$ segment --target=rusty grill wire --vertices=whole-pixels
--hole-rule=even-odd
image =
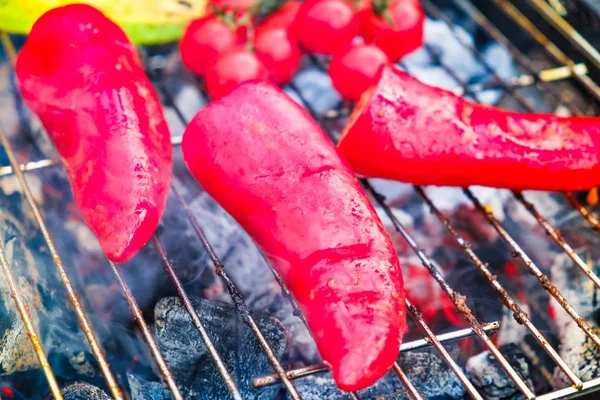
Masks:
[[[421,187],[413,188],[498,294],[506,307],[512,311],[515,319],[526,328],[571,382],[571,387],[544,394],[535,395],[489,338],[500,326],[497,322],[481,323],[465,304],[465,298],[448,284],[436,266],[393,213],[385,200],[364,178],[361,183],[430,273],[433,278],[454,304],[457,311],[469,323],[470,328],[436,336],[407,298],[408,313],[424,331],[426,338],[402,344],[401,353],[431,345],[437,350],[469,394],[476,399],[482,398],[443,346],[446,342],[476,335],[526,398],[553,399],[566,398],[600,389],[600,377],[584,382],[574,373],[496,278]],[[494,79],[491,84],[468,85],[450,68],[443,64],[434,50],[426,46],[426,50],[459,85],[454,92],[478,98],[478,93],[489,87],[499,88],[527,111],[535,111],[530,102],[517,90],[521,87],[535,85],[574,115],[584,115],[576,105],[565,101],[551,82],[571,78],[575,80],[595,98],[600,100],[600,87],[588,76],[585,64],[576,64],[541,32],[508,0],[491,0],[495,5],[539,44],[559,66],[539,72],[522,52],[468,0],[453,0],[453,4],[476,23],[491,38],[507,47],[520,66],[529,73],[508,81],[499,77],[478,51],[457,34],[451,21],[431,0],[422,0],[426,14],[446,23],[460,43],[467,48]],[[113,398],[122,399],[123,395],[97,339],[92,326],[63,266],[41,212],[31,193],[24,173],[58,165],[56,160],[43,160],[21,165],[0,125],[0,140],[10,160],[10,166],[0,168],[0,177],[15,174],[33,212],[83,330]],[[292,381],[310,375],[328,370],[324,363],[286,371],[260,330],[251,313],[186,202],[173,183],[171,188],[198,238],[210,256],[215,273],[221,277],[241,318],[254,334],[273,368],[274,374],[254,379],[254,387],[262,387],[282,382],[291,399],[302,399]],[[503,227],[491,210],[485,207],[469,188],[463,192],[516,255],[522,258],[527,269],[562,307],[593,342],[600,347],[600,339]],[[235,381],[215,347],[200,317],[193,308],[190,299],[158,238],[154,236],[151,242],[192,321],[233,398],[237,400],[242,398]],[[3,248],[0,243],[0,266],[9,284],[11,295],[20,314],[54,398],[63,399],[62,395],[37,334],[26,304],[20,294]],[[129,287],[114,264],[109,262],[116,279],[124,293],[133,317],[150,349],[165,382],[175,399],[183,399],[175,380]],[[592,64],[600,66],[600,54],[558,15],[555,10],[542,0],[528,0],[529,4],[580,50]],[[514,196],[582,272],[600,289],[600,279],[522,193],[514,192]],[[171,107],[185,127],[187,121],[165,84],[150,71],[151,78],[162,94],[166,107]],[[565,197],[600,234],[600,221],[568,192]],[[423,397],[396,362],[393,369],[414,400]],[[305,101],[306,109],[319,121],[347,115],[349,110],[342,105],[318,116]],[[1,41],[13,66],[17,55],[7,34],[1,33]],[[277,274],[273,271],[294,309],[304,322],[298,307]],[[325,68],[321,59],[312,58],[316,65]],[[181,137],[172,139],[173,145],[180,145]],[[352,398],[360,400],[360,393],[350,393]],[[295,90],[301,99],[301,91]]]

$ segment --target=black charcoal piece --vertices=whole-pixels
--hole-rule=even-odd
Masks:
[[[487,351],[481,353],[472,357],[467,361],[466,368],[468,378],[484,397],[489,400],[501,399],[505,400],[522,398],[522,394],[514,383],[500,366],[493,355]],[[517,345],[513,344],[508,344],[500,346],[501,352],[523,380],[531,390],[533,386],[530,378],[529,365],[523,353]]]
[[[202,341],[187,312],[178,298],[164,298],[155,307],[156,329],[161,351],[176,377],[185,398],[216,400],[228,398],[229,393],[221,376],[212,361],[206,347]],[[233,376],[243,397],[263,400],[272,399],[278,390],[277,386],[256,390],[251,386],[252,379],[273,373],[266,355],[253,334],[232,306],[207,300],[193,299],[193,305],[206,327],[217,350]],[[254,317],[264,336],[278,358],[284,353],[288,338],[287,333],[279,321],[273,318],[262,316],[257,313]]]
[[[94,386],[87,383],[82,382],[78,382],[71,385],[63,389],[63,395],[65,400],[110,400],[111,398],[102,390]]]

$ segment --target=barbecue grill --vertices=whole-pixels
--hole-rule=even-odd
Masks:
[[[461,79],[460,73],[444,64],[434,48],[426,44],[425,50],[456,82],[456,92],[476,99],[483,89],[497,90],[522,110],[532,112],[538,109],[528,93],[544,98],[561,110],[574,115],[594,114],[597,109],[588,105],[600,100],[600,89],[587,70],[600,66],[600,57],[594,47],[565,21],[556,2],[529,0],[525,4],[503,0],[494,0],[485,6],[486,15],[473,0],[451,0],[444,2],[421,0],[429,17],[445,23],[461,44],[492,79],[485,84],[472,84]],[[479,320],[467,305],[465,297],[453,288],[432,259],[371,182],[363,179],[361,183],[393,227],[428,271],[430,276],[449,298],[460,316],[467,322],[469,327],[436,335],[415,306],[407,299],[408,312],[422,332],[423,339],[404,342],[400,354],[431,346],[447,364],[469,396],[478,399],[484,398],[447,348],[449,342],[472,336],[490,353],[524,398],[555,399],[576,397],[600,389],[600,377],[584,379],[559,355],[559,351],[546,339],[544,330],[536,326],[515,297],[499,281],[494,273],[472,248],[468,240],[437,205],[439,201],[418,186],[414,190],[455,241],[475,267],[472,273],[482,275],[518,323],[525,327],[538,344],[539,351],[545,353],[566,377],[571,386],[559,390],[536,393],[493,341],[493,335],[499,328],[499,322]],[[43,209],[38,203],[28,182],[30,176],[48,168],[60,168],[59,160],[43,159],[21,164],[22,154],[17,150],[0,124],[0,140],[11,165],[0,168],[0,180],[14,176],[32,211],[70,302],[111,395],[116,399],[128,398],[121,379],[113,370],[97,336],[97,329],[84,305],[63,262],[70,254],[59,253],[55,244],[57,239],[47,225]],[[255,378],[251,384],[257,388],[280,384],[290,399],[302,399],[295,383],[305,377],[328,371],[324,363],[289,369],[269,343],[257,321],[231,277],[227,265],[217,255],[201,220],[196,218],[175,183],[171,191],[210,258],[214,272],[222,279],[238,314],[259,343],[272,368],[272,374]],[[465,196],[505,243],[514,257],[522,261],[530,282],[537,282],[560,306],[594,345],[600,347],[600,336],[566,299],[551,279],[509,232],[496,215],[470,188],[464,188]],[[245,398],[232,372],[212,339],[221,333],[209,329],[195,308],[188,292],[159,236],[154,236],[150,244],[168,276],[232,398]],[[39,329],[32,317],[17,276],[7,256],[7,249],[0,244],[0,266],[52,394],[57,399],[64,398],[39,336]],[[108,262],[164,383],[176,400],[184,398],[173,373],[163,355],[151,327],[120,268]],[[503,79],[475,47],[457,32],[455,22],[467,21],[490,39],[505,46],[524,73],[511,80]],[[514,197],[582,273],[600,289],[600,279],[576,249],[570,245],[543,215],[545,211],[529,200],[527,194],[513,192]],[[188,121],[166,81],[160,65],[153,65],[151,57],[146,57],[149,76],[158,89],[166,108],[172,110],[184,127]],[[323,126],[348,116],[349,107],[342,103],[324,113],[314,110],[298,88],[293,84],[288,88]],[[584,206],[578,195],[569,193],[564,197],[594,231],[600,232],[600,219]],[[423,399],[424,395],[397,362],[392,369],[412,399]],[[5,67],[11,70],[17,55],[13,39],[2,32],[2,44],[8,60]],[[572,101],[569,93],[562,90],[564,81],[573,82],[582,101]],[[526,48],[507,39],[516,31],[528,38]],[[533,62],[526,51],[533,51],[544,55],[545,65]],[[278,276],[273,272],[300,319],[302,315]],[[548,29],[542,32],[529,18],[540,18],[547,21]],[[320,68],[326,68],[326,60],[312,56],[310,62]],[[345,394],[339,393],[339,398],[362,399],[360,392]],[[554,43],[555,39],[573,46],[565,50]],[[181,137],[173,137],[173,146],[179,146]],[[502,23],[494,24],[497,16],[503,16]],[[335,141],[335,132],[328,132]],[[19,96],[14,89],[10,95]]]

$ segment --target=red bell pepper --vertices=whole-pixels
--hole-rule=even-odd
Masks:
[[[283,279],[303,310],[321,355],[331,367],[334,379],[342,390],[359,390],[371,385],[384,375],[398,356],[400,342],[405,330],[405,311],[403,283],[399,261],[390,239],[376,213],[354,175],[340,158],[330,140],[309,114],[278,88],[268,83],[250,82],[241,85],[227,96],[208,105],[197,114],[184,133],[182,147],[184,159],[193,175],[202,185],[248,232]]]
[[[62,158],[75,199],[85,221],[97,237],[107,256],[115,262],[127,261],[147,242],[155,230],[164,210],[171,176],[172,154],[169,131],[157,96],[145,73],[134,47],[121,29],[96,9],[85,5],[72,5],[50,10],[36,22],[17,60],[16,71],[21,92],[28,106],[38,115]]]
[[[582,117],[561,117],[549,114],[528,114],[504,110],[471,102],[442,89],[429,86],[393,67],[384,67],[378,84],[365,93],[355,108],[340,140],[339,150],[356,173],[364,176],[386,178],[421,185],[439,185],[458,186],[479,185],[517,190],[535,190],[566,191],[590,188],[600,185],[600,118]]]

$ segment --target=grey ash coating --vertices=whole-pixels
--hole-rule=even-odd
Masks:
[[[515,384],[501,368],[494,358],[487,350],[481,353],[472,357],[467,361],[466,368],[467,375],[469,379],[482,395],[488,400],[513,399],[522,398],[522,394],[515,385]],[[522,379],[527,383],[528,387],[533,388],[533,384],[530,378],[530,368],[525,356],[516,344],[507,344],[500,347],[500,350]]]
[[[71,385],[63,389],[63,395],[65,400],[110,400],[111,398],[102,390],[90,384],[83,382],[79,382]]]
[[[201,340],[187,312],[178,298],[164,298],[155,307],[156,331],[161,351],[174,374],[185,398],[204,399],[208,400],[229,398],[229,393],[220,374],[215,367],[204,344]],[[243,322],[233,306],[226,304],[207,300],[191,299],[194,307],[209,332],[220,332],[210,336],[215,346],[234,378],[243,397],[257,399],[273,399],[278,390],[277,386],[257,390],[252,387],[252,379],[272,373],[272,369],[263,350],[250,330]],[[264,336],[280,359],[285,350],[288,339],[287,333],[279,321],[270,317],[262,316],[257,313],[254,317]]]

